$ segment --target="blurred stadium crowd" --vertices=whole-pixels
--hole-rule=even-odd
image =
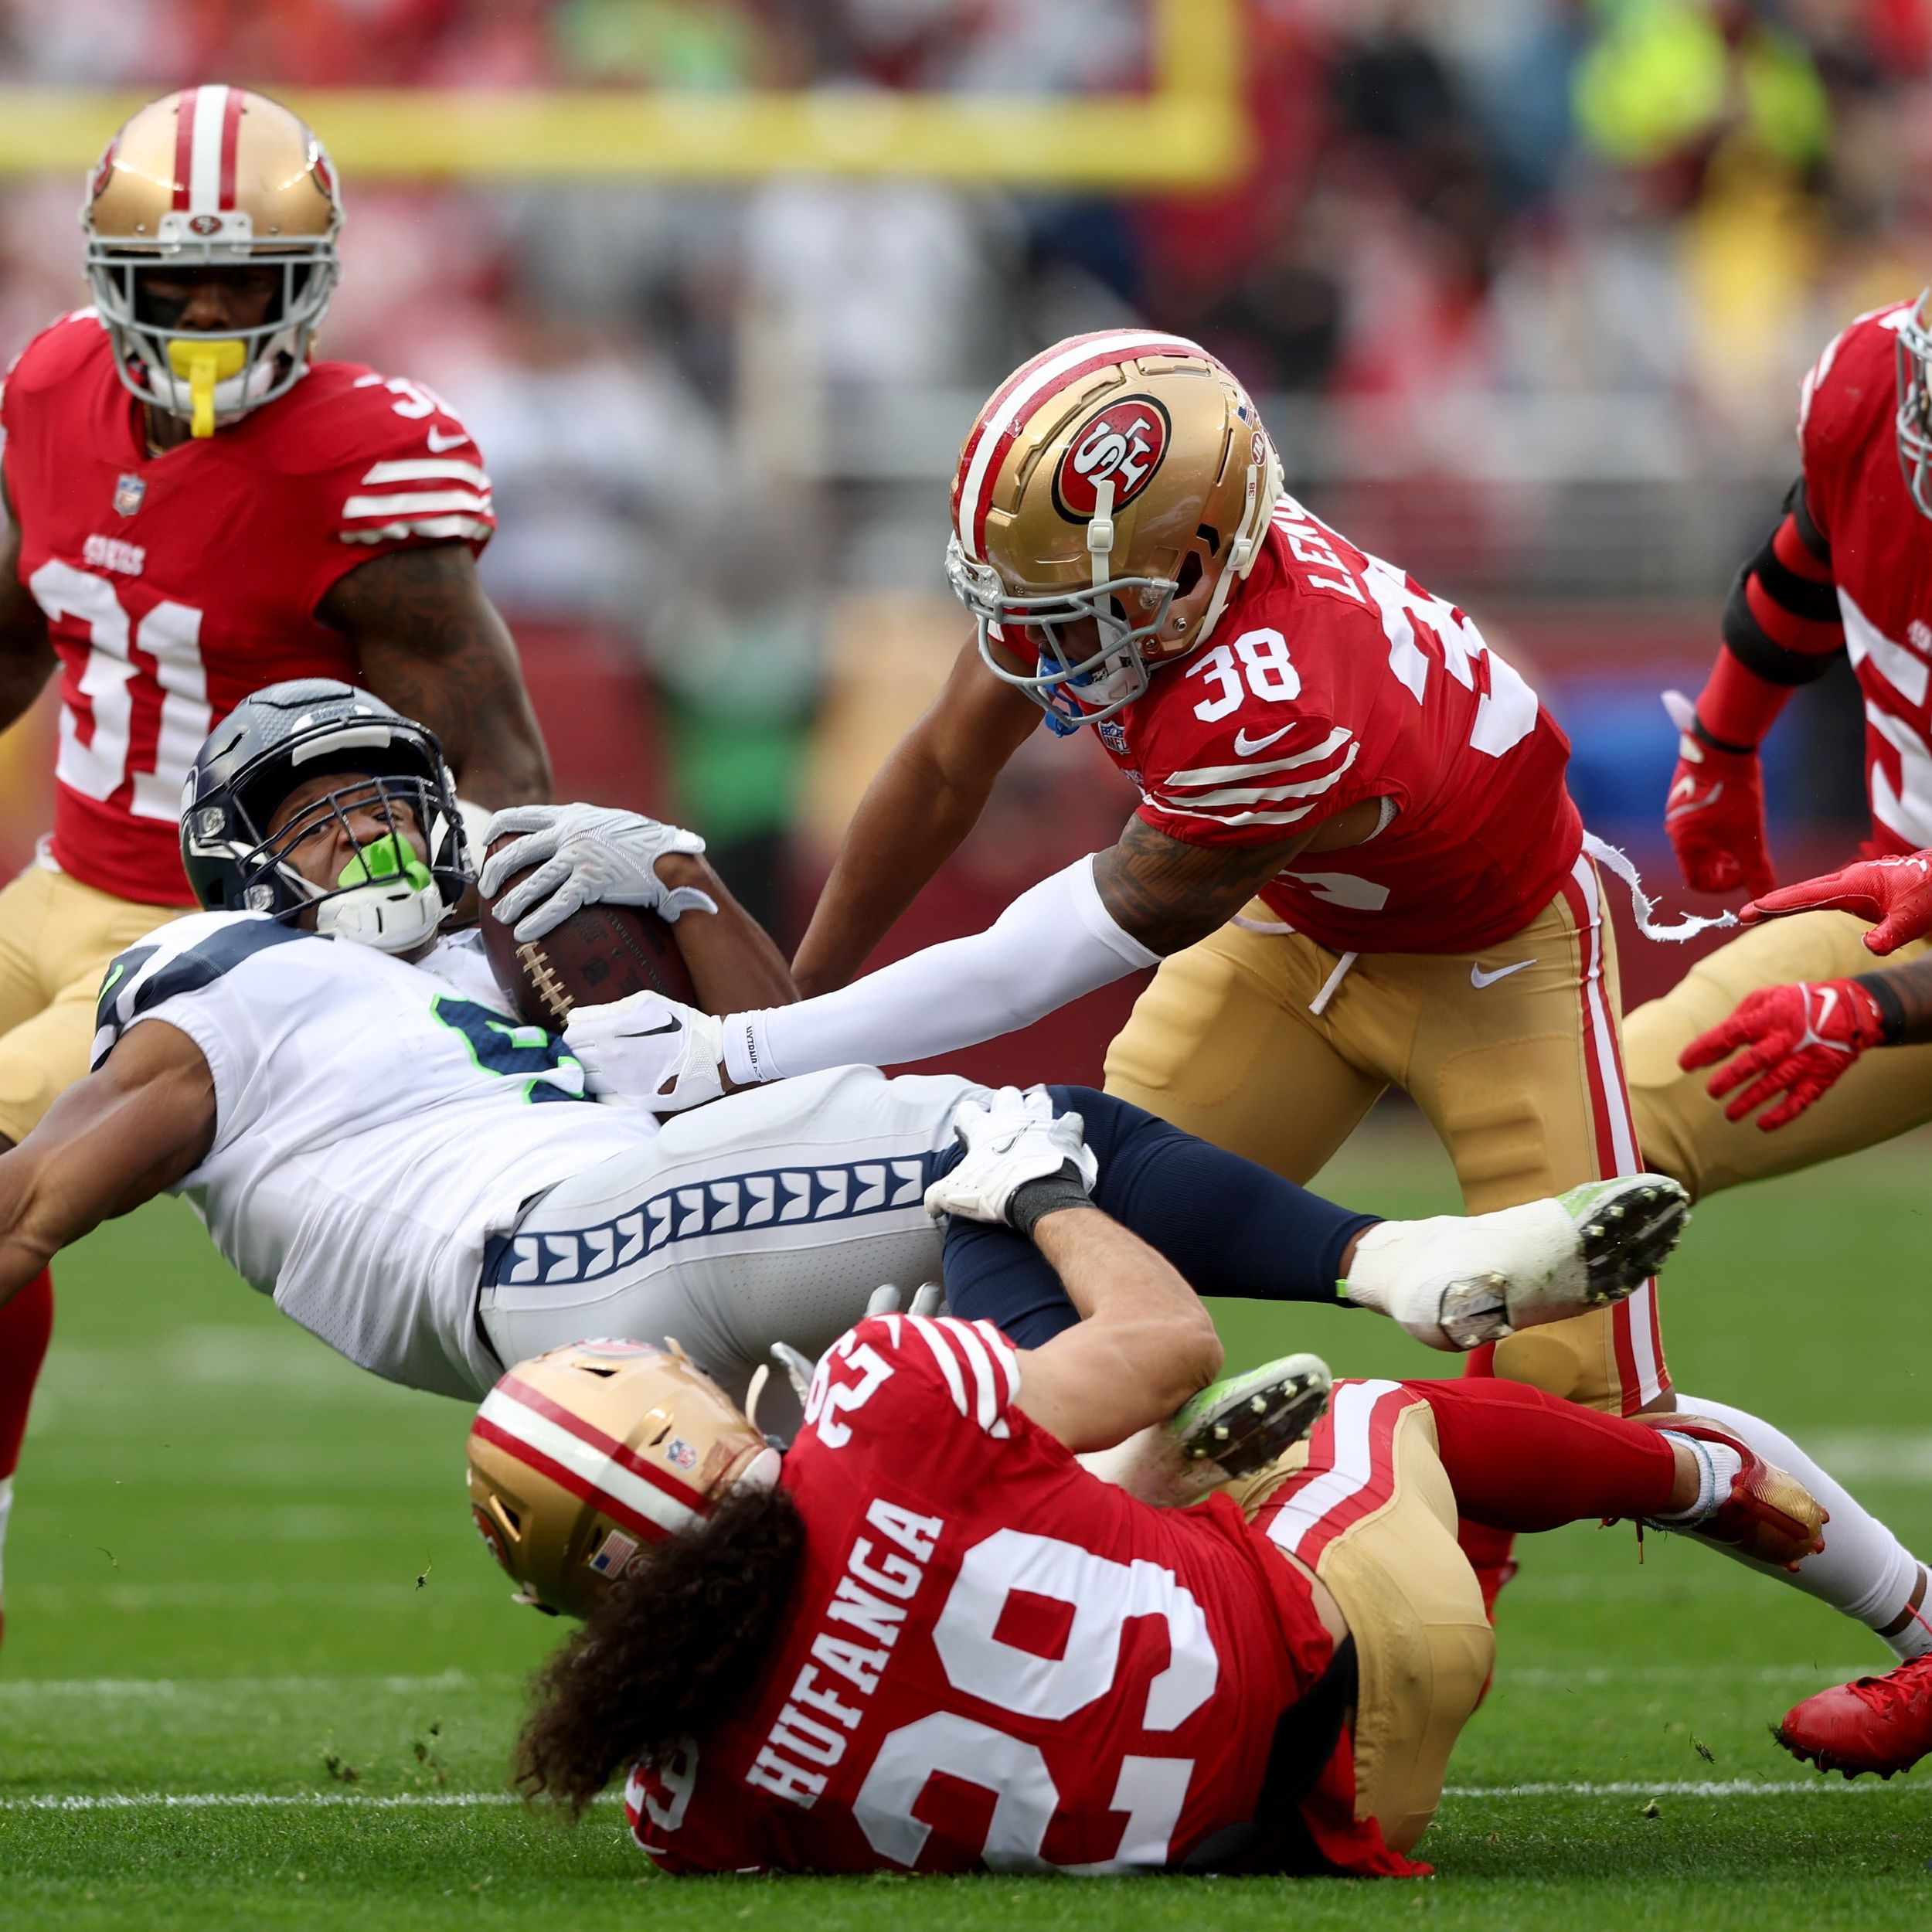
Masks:
[[[1138,199],[950,189],[919,182],[776,179],[741,190],[618,182],[483,187],[348,184],[345,270],[322,349],[430,382],[456,403],[487,452],[502,523],[485,577],[526,641],[541,703],[547,662],[621,685],[648,665],[668,775],[645,782],[619,733],[598,764],[597,706],[581,724],[595,784],[679,808],[778,888],[787,835],[802,812],[822,843],[962,629],[942,601],[944,485],[976,403],[1013,362],[1056,335],[1134,316],[1198,335],[1264,396],[1296,489],[1352,536],[1480,610],[1491,626],[1607,730],[1638,662],[1648,762],[1579,735],[1580,791],[1612,832],[1648,817],[1670,759],[1651,667],[1704,658],[1726,584],[1789,480],[1795,384],[1820,346],[1855,311],[1915,291],[1932,269],[1923,165],[1932,148],[1932,0],[1247,0],[1242,67],[1256,141],[1246,177],[1213,195]],[[1070,94],[1145,86],[1150,23],[1141,0],[3,0],[0,66],[17,82],[160,90],[216,74],[256,85],[909,88]],[[0,352],[82,298],[73,180],[15,182],[0,197]],[[1084,807],[1042,768],[1074,841]]]

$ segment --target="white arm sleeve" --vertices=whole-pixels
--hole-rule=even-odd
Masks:
[[[985,932],[931,947],[827,995],[784,1006],[730,1015],[723,1023],[726,1070],[738,1085],[778,1080],[845,1064],[898,1064],[944,1053],[1027,1026],[1084,993],[1158,961],[1158,956],[1118,927],[1099,897],[1090,855],[1017,897]]]

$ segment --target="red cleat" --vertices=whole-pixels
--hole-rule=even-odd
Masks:
[[[1773,1733],[1778,1743],[1794,1756],[1815,1764],[1822,1771],[1841,1770],[1848,1780],[1869,1770],[1886,1778],[1910,1768],[1932,1750],[1932,1653],[1906,1662],[1884,1675],[1861,1678],[1817,1693],[1794,1706]]]

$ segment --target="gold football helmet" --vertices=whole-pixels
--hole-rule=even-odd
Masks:
[[[189,420],[197,437],[286,392],[304,374],[314,336],[337,281],[342,207],[334,171],[316,135],[291,111],[257,93],[216,84],[188,89],[145,106],[114,134],[90,175],[81,213],[89,280],[124,385],[144,402]],[[265,324],[220,335],[168,328],[144,311],[140,282],[143,269],[266,264],[281,267],[281,291]]]
[[[473,1519],[494,1556],[520,1587],[516,1600],[550,1613],[583,1616],[645,1544],[675,1534],[706,1514],[723,1493],[742,1484],[770,1488],[777,1480],[780,1456],[716,1385],[696,1368],[674,1341],[667,1350],[638,1342],[603,1339],[564,1345],[519,1365],[502,1378],[481,1406],[468,1437],[468,1485]]]
[[[1251,400],[1227,368],[1192,341],[1159,332],[1122,329],[1070,338],[1027,362],[994,393],[967,437],[954,483],[947,577],[977,622],[981,655],[995,675],[1033,697],[1060,733],[1112,716],[1145,692],[1151,665],[1190,652],[1211,634],[1234,587],[1253,566],[1282,485],[1280,461]],[[1031,670],[1012,668],[1029,655],[1038,661]]]

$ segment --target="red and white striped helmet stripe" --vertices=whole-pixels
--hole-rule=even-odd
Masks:
[[[217,215],[235,207],[237,150],[243,100],[242,90],[211,84],[185,92],[178,109],[173,207],[192,215]]]
[[[966,557],[981,562],[990,484],[1032,413],[1071,384],[1109,365],[1145,354],[1209,355],[1198,343],[1162,331],[1116,330],[1094,332],[1057,345],[1023,364],[992,397],[970,432],[956,481],[956,529]]]
[[[658,1542],[689,1528],[709,1510],[706,1498],[513,1374],[502,1379],[485,1400],[472,1427],[473,1432],[585,1501],[634,1534]]]

